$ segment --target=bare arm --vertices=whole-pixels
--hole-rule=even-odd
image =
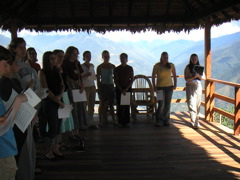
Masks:
[[[42,88],[47,88],[48,90],[48,97],[54,101],[60,104],[61,106],[62,104],[62,103],[59,98],[60,97],[55,96],[49,89],[47,83],[45,74],[43,70],[40,70],[38,74],[40,85]]]
[[[173,80],[174,82],[173,89],[175,90],[177,86],[177,81],[176,70],[174,66],[172,69]]]
[[[156,90],[157,92],[157,88],[155,83],[155,79],[157,74],[155,69],[153,66],[152,75],[152,84],[155,92]]]
[[[7,123],[6,122],[7,117],[3,116],[1,117],[0,118],[0,125],[3,124]]]
[[[0,117],[0,125],[3,125],[7,123],[8,124],[4,127],[6,127],[5,129],[1,129],[0,132],[0,136],[1,136],[6,133],[6,132],[13,122],[13,121],[15,118],[21,104],[28,101],[28,100],[25,94],[20,94],[18,95],[17,95],[13,102],[13,104],[11,106],[4,115]],[[10,118],[8,122],[6,121],[11,112],[13,112],[13,117]]]
[[[99,90],[100,85],[100,81],[101,75],[100,77],[101,71],[101,67],[99,65],[97,68],[97,76],[96,74],[97,78],[97,84]]]

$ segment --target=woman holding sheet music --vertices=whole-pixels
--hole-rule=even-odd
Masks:
[[[121,105],[121,95],[123,95],[125,96],[127,92],[131,92],[132,90],[131,86],[132,86],[134,74],[133,69],[131,66],[127,65],[128,57],[129,56],[125,53],[122,53],[120,56],[121,65],[115,68],[114,73],[114,79],[116,87],[116,93],[117,107],[117,111],[118,123],[119,125],[124,127],[128,127],[130,122],[130,104],[128,105]]]
[[[14,156],[18,155],[18,151],[19,149],[17,143],[15,142],[21,140],[19,139],[15,141],[15,136],[16,136],[13,131],[12,127],[11,127],[7,129],[2,128],[6,125],[7,121],[6,121],[8,116],[12,110],[12,108],[14,108],[16,113],[19,107],[22,103],[27,101],[26,95],[20,94],[16,97],[12,106],[7,110],[5,108],[4,101],[3,103],[3,98],[7,98],[2,95],[7,93],[6,90],[4,94],[0,93],[0,173],[1,179],[15,179],[15,177],[17,169],[16,160],[15,162]],[[0,46],[0,79],[2,83],[2,76],[6,74],[10,70],[8,64],[12,56],[10,52],[2,46]],[[1,90],[5,89],[6,87],[1,84],[0,87],[2,87]],[[24,141],[26,136],[20,139],[22,140]]]
[[[3,76],[0,80],[0,87],[5,87],[0,89],[0,95],[3,101],[8,102],[11,96],[12,92],[13,91],[14,91],[18,94],[22,94],[20,93],[24,90],[21,88],[21,84],[18,79],[14,78],[13,75],[18,72],[19,67],[18,66],[15,60],[10,60],[9,63],[9,70],[6,74],[5,72]],[[16,161],[16,163],[18,163],[22,148],[26,140],[28,132],[28,130],[27,130],[24,132],[23,132],[18,128],[16,124],[13,127],[13,129],[17,145],[18,149],[18,153],[15,157]]]
[[[74,135],[72,138],[76,139],[80,138],[79,129],[85,129],[89,126],[88,125],[85,108],[84,106],[84,102],[75,102],[73,91],[77,91],[79,93],[78,95],[82,94],[84,92],[82,78],[81,73],[83,73],[83,71],[79,59],[78,61],[79,52],[77,48],[73,46],[71,46],[66,49],[64,56],[62,67],[63,71],[63,75],[66,77],[66,81],[68,85],[68,89],[69,99],[70,101],[73,106],[72,114],[74,123]]]
[[[43,58],[42,62],[43,64],[42,68],[39,72],[39,77],[40,83],[42,88],[47,88],[48,90],[48,96],[44,99],[42,100],[40,112],[39,111],[40,120],[43,119],[47,120],[48,127],[48,131],[46,135],[47,137],[46,141],[47,147],[47,151],[45,157],[50,160],[56,160],[56,156],[59,157],[63,157],[63,155],[59,150],[59,139],[58,135],[60,134],[61,119],[58,118],[58,111],[59,107],[63,107],[64,105],[61,100],[62,99],[62,95],[64,91],[64,84],[58,69],[56,66],[56,58],[52,51],[48,51],[43,54]]]
[[[160,60],[160,62],[156,63],[153,68],[152,75],[152,82],[154,89],[159,95],[158,103],[158,108],[156,112],[156,118],[155,116],[156,121],[155,125],[157,126],[161,126],[162,124],[166,126],[169,126],[171,101],[173,92],[176,88],[177,83],[176,72],[174,64],[169,62],[168,59],[168,53],[166,52],[162,52]],[[156,76],[157,78],[157,84],[155,81]],[[172,75],[173,77],[173,83],[172,80]]]
[[[40,86],[39,85],[36,71],[27,63],[25,62],[26,56],[26,42],[23,38],[19,37],[16,38],[12,39],[8,47],[10,52],[12,53],[13,59],[16,63],[18,67],[18,72],[14,73],[14,78],[18,79],[21,84],[21,89],[25,90],[29,88],[36,89]],[[30,123],[27,128],[27,135],[26,140],[23,145],[21,153],[19,156],[18,165],[18,169],[16,177],[16,179],[30,179],[28,180],[34,179],[34,175],[36,159],[35,144],[33,137],[33,131],[32,127],[33,123]]]
[[[186,81],[186,93],[188,106],[190,114],[190,117],[192,122],[193,128],[197,129],[199,127],[199,123],[198,119],[199,117],[199,113],[201,101],[202,91],[202,87],[201,80],[205,80],[205,76],[203,72],[203,67],[201,68],[198,68],[198,70],[197,71],[195,67],[197,66],[199,67],[199,61],[197,54],[193,54],[190,56],[190,60],[189,63],[186,67],[184,72],[184,76]],[[201,70],[201,72],[200,73],[199,69]]]

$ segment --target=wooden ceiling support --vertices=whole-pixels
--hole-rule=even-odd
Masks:
[[[211,78],[211,64],[212,66],[211,57],[211,23],[209,18],[207,18],[205,24],[204,42],[205,56],[205,73],[206,77],[205,86],[205,119],[211,122],[213,121],[213,117],[214,99],[214,82],[211,82],[206,79]]]

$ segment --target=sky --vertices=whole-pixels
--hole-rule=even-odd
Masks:
[[[124,41],[128,41],[135,42],[142,40],[150,41],[158,39],[167,41],[180,40],[178,39],[187,40],[197,41],[205,39],[204,38],[204,29],[196,29],[198,30],[193,30],[188,33],[183,32],[183,31],[179,33],[173,32],[161,34],[157,34],[156,32],[150,31],[132,34],[131,32],[125,31],[106,32],[105,34],[101,34],[97,33],[97,36],[101,36],[116,42]],[[234,21],[227,23],[225,23],[217,27],[215,26],[214,25],[211,29],[211,38],[216,38],[225,35],[232,34],[238,32],[240,32],[240,20],[238,21]],[[28,34],[35,36],[35,35],[39,35],[41,33],[26,31],[28,30],[23,30],[17,34],[19,37],[23,37],[26,35],[30,35]],[[70,31],[66,31],[64,32],[59,32],[43,33],[46,35],[53,35],[60,34],[64,35],[78,33],[73,31],[69,32]],[[10,33],[6,31],[1,31],[0,29],[0,34],[10,37]]]

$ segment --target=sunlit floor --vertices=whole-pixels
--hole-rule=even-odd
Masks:
[[[80,134],[86,138],[86,142],[87,152],[75,152],[74,147],[78,142],[70,141],[67,135],[64,136],[64,142],[68,144],[69,148],[65,151],[63,151],[65,155],[65,159],[52,162],[44,158],[45,149],[44,144],[36,143],[38,153],[37,166],[43,170],[43,173],[36,175],[36,180],[44,179],[65,180],[84,179],[164,179],[198,179],[204,180],[209,179],[213,180],[218,179],[226,180],[231,179],[240,179],[240,157],[239,136],[234,136],[232,131],[224,128],[219,124],[211,123],[201,120],[201,128],[195,130],[191,128],[190,120],[187,112],[171,113],[171,126],[154,127],[154,121],[145,115],[141,115],[137,116],[137,120],[132,121],[131,127],[127,128],[117,128],[112,126],[111,119],[104,128],[84,130]]]

